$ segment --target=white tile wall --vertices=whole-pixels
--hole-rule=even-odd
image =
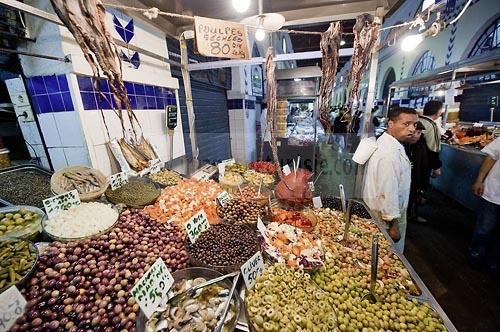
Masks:
[[[85,146],[85,141],[83,133],[82,127],[79,116],[77,112],[71,111],[73,112],[63,112],[53,113],[58,132],[61,139],[62,147],[81,147]]]
[[[82,147],[66,147],[68,148],[63,148],[67,163],[71,166],[82,165],[91,165],[91,164],[88,152],[86,148]]]
[[[54,113],[46,113],[38,115],[39,121],[47,147],[61,147],[62,145],[61,139],[55,122]]]
[[[50,148],[48,149],[54,170],[57,170],[68,166],[64,152],[63,148],[58,147],[56,148]]]

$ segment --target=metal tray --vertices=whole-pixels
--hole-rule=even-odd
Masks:
[[[23,164],[25,165],[21,165],[5,168],[0,170],[0,174],[4,174],[16,172],[25,172],[29,171],[42,174],[42,175],[46,175],[50,178],[52,176],[53,172],[37,165],[33,164]],[[15,204],[1,197],[0,198],[0,206],[10,206],[15,205]],[[36,207],[43,208],[43,206],[42,206],[38,206]]]

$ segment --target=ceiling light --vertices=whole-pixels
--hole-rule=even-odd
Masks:
[[[347,43],[346,42],[343,38],[340,42],[340,46],[343,46]]]
[[[250,4],[250,0],[232,0],[232,3],[233,7],[237,12],[242,13],[246,11],[249,8]]]
[[[260,27],[256,29],[255,34],[255,39],[258,41],[262,41],[264,40],[266,36],[265,32],[262,27]]]
[[[435,91],[437,96],[444,96],[446,92],[449,89],[443,84],[441,84],[440,87],[438,87]]]
[[[296,82],[301,81],[301,78],[294,78],[295,83]]]
[[[405,52],[409,52],[413,50],[423,41],[423,37],[422,34],[417,34],[413,35],[409,35],[403,38],[403,39],[401,43],[401,49]]]

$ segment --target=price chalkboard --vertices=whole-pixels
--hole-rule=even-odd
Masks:
[[[24,310],[27,303],[23,296],[16,287],[17,286],[12,286],[0,294],[0,332],[5,332],[9,330],[14,324],[16,320],[24,314]]]
[[[228,202],[232,199],[231,198],[227,191],[223,191],[217,196],[217,200],[221,206],[223,206]]]
[[[115,174],[114,174],[109,177],[109,182],[112,190],[115,190],[119,188],[125,184],[128,183],[128,173],[126,172],[120,172]]]
[[[77,190],[73,190],[68,192],[43,200],[43,204],[48,217],[51,218],[55,216],[62,211],[69,209],[70,207],[80,205],[80,198]]]
[[[199,236],[206,230],[209,228],[209,224],[207,216],[204,210],[201,210],[185,223],[185,228],[188,234],[188,236],[193,244]]]
[[[167,107],[166,114],[167,128],[171,130],[175,129],[177,125],[177,107],[171,105]]]
[[[150,318],[166,296],[169,290],[173,284],[174,280],[167,267],[161,258],[158,258],[154,264],[146,272],[143,276],[132,289],[130,293],[134,298],[146,316]]]
[[[263,273],[265,268],[263,258],[259,250],[257,253],[253,255],[250,259],[241,266],[241,270],[247,289],[251,289],[254,285],[258,277]]]
[[[238,23],[195,16],[195,33],[197,49],[199,53],[205,56],[239,59],[250,59],[246,26]]]
[[[498,96],[491,96],[489,97],[488,98],[488,104],[490,108],[496,108],[498,105]]]

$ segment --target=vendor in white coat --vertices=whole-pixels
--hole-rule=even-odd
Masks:
[[[363,192],[363,198],[370,209],[374,212],[378,219],[387,223],[389,230],[389,234],[396,243],[396,249],[402,253],[404,249],[404,242],[406,230],[406,215],[410,190],[411,172],[411,166],[402,143],[408,142],[415,130],[415,125],[418,119],[415,109],[398,107],[390,109],[388,116],[387,131],[378,138],[376,142],[377,148],[369,160],[366,168]]]

